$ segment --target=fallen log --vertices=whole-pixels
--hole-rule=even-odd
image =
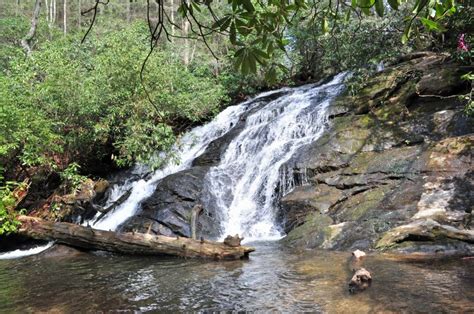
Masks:
[[[100,250],[125,254],[142,255],[168,255],[189,258],[202,258],[218,260],[231,260],[248,258],[249,254],[255,250],[254,248],[242,246],[232,247],[219,242],[200,240],[194,240],[189,238],[179,237],[171,237],[138,233],[119,233],[94,229],[79,225],[62,222],[52,222],[33,217],[25,216],[19,216],[18,219],[22,224],[19,230],[19,234],[36,239],[47,240],[52,240],[73,247],[90,250]]]
[[[92,207],[97,211],[102,213],[99,216],[95,221],[96,222],[101,220],[106,214],[114,209],[126,201],[131,194],[132,190],[131,188],[130,188],[115,201],[109,206],[106,209],[96,205]]]

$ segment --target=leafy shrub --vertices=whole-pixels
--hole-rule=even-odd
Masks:
[[[146,35],[146,24],[136,23],[124,29],[112,31],[101,39],[92,37],[83,45],[79,44],[81,34],[68,36],[45,42],[27,59],[22,56],[10,61],[0,76],[0,158],[13,161],[9,168],[19,163],[25,166],[46,165],[56,165],[61,171],[71,162],[83,163],[87,159],[99,160],[112,157],[117,165],[128,165],[137,161],[146,162],[153,160],[158,164],[157,151],[167,152],[175,141],[175,129],[183,129],[180,124],[207,120],[215,115],[226,96],[225,90],[216,78],[209,74],[195,73],[184,65],[169,51],[165,49],[156,51],[148,61],[141,81],[140,70],[149,45]]]

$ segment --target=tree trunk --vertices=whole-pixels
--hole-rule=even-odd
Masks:
[[[57,0],[52,0],[53,4],[53,14],[52,23],[53,25],[56,21],[57,17]]]
[[[184,51],[183,62],[186,67],[189,65],[190,57],[190,41],[187,37],[189,35],[189,31],[190,25],[189,21],[186,19],[184,19],[183,22],[183,37],[186,37],[184,40],[185,41],[184,46]]]
[[[24,216],[19,216],[18,220],[22,223],[19,234],[36,239],[47,240],[51,240],[74,247],[91,250],[100,250],[125,254],[150,255],[168,255],[189,258],[203,258],[219,260],[231,260],[247,258],[254,248],[242,246],[234,247],[229,246],[222,243],[203,240],[199,241],[187,238],[179,237],[153,236],[155,235],[136,233],[117,233],[109,231],[103,231],[69,223],[45,221],[39,218]]]
[[[64,35],[68,34],[67,33],[67,0],[63,0],[63,27]]]
[[[130,23],[131,21],[131,0],[126,0],[126,4],[127,18],[127,23]]]
[[[45,0],[45,4],[46,16],[46,21],[49,26],[50,20],[49,18],[50,16],[49,10],[50,12],[49,1],[47,0]]]
[[[82,0],[79,0],[78,3],[78,14],[79,12],[78,19],[78,27],[79,31],[81,30],[82,20]]]
[[[170,16],[172,25],[171,26],[171,33],[172,37],[171,38],[171,42],[174,42],[175,30],[175,25],[174,27],[175,22],[174,11],[174,0],[171,0]]]
[[[17,0],[16,3],[15,16],[19,16],[20,12],[20,0]]]
[[[31,42],[33,39],[35,35],[39,18],[41,6],[41,0],[36,0],[35,3],[34,10],[31,22],[31,26],[29,31],[25,37],[21,40],[21,44],[24,49],[27,56],[31,56],[30,55],[32,51],[31,46]]]
[[[52,27],[53,23],[53,1],[55,0],[50,0],[49,8],[48,13],[49,11],[48,26],[51,27]]]

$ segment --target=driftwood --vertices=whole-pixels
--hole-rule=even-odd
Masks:
[[[53,240],[59,243],[78,248],[90,250],[100,250],[125,254],[146,255],[169,255],[190,258],[203,258],[219,260],[231,260],[247,258],[254,248],[242,246],[234,247],[229,246],[222,243],[203,240],[199,241],[187,238],[179,237],[170,237],[159,235],[155,235],[136,233],[118,233],[93,229],[88,227],[62,222],[55,222],[45,221],[39,218],[24,216],[19,216],[18,219],[22,224],[19,230],[19,234],[36,239],[47,240]]]
[[[412,222],[412,223],[396,227],[390,230],[383,235],[381,239],[377,243],[375,247],[379,249],[392,247],[404,241],[407,241],[411,238],[418,238],[427,241],[435,241],[439,239],[452,239],[462,241],[469,243],[474,243],[474,230],[459,229],[453,226],[440,224],[440,223],[431,219],[427,219],[425,220],[420,220]]]
[[[120,205],[127,200],[130,195],[131,195],[132,190],[131,188],[128,190],[123,194],[115,201],[109,206],[105,208],[95,205],[93,205],[93,207],[96,211],[101,212],[101,213],[97,219],[96,220],[96,221],[100,221],[107,213],[111,211],[115,208]]]
[[[371,286],[372,278],[370,272],[363,268],[362,265],[363,260],[366,255],[364,251],[357,250],[352,253],[350,264],[350,268],[353,273],[353,275],[349,282],[349,293],[355,293],[364,290]]]
[[[25,199],[28,194],[29,188],[31,184],[30,180],[28,178],[24,180],[22,184],[21,184],[15,188],[12,194],[15,199],[14,203],[12,205],[6,206],[7,211],[11,213],[16,209],[17,209],[18,205]]]

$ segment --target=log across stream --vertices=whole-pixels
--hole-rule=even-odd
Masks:
[[[19,233],[25,236],[41,240],[50,240],[78,248],[90,250],[99,250],[119,253],[123,254],[146,255],[168,255],[189,258],[202,258],[220,260],[231,260],[247,258],[255,249],[251,247],[241,246],[231,246],[218,242],[203,240],[197,240],[181,237],[171,237],[139,233],[121,233],[109,231],[104,231],[69,223],[61,222],[52,222],[33,217],[25,216],[21,216],[17,219],[22,223]]]

